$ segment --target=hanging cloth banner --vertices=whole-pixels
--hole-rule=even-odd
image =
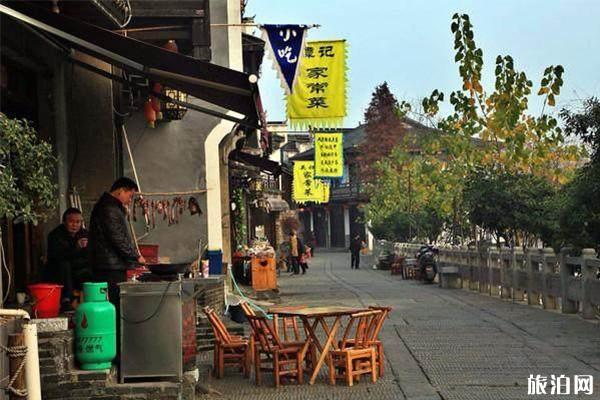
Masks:
[[[315,133],[315,176],[321,178],[339,178],[343,177],[344,168],[343,153],[343,133]]]
[[[313,202],[317,203],[328,202],[329,198],[329,184],[314,178],[314,161],[295,161],[293,171],[293,198],[296,203],[300,203]]]
[[[319,195],[320,199],[314,202],[318,203],[327,203],[329,202],[330,190],[330,186],[328,181],[324,181],[316,180],[317,184],[316,185],[317,190],[316,190]]]
[[[298,80],[292,94],[287,97],[287,114],[291,126],[295,128],[304,128],[308,126],[317,127],[338,127],[342,125],[346,112],[346,44],[344,40],[336,40],[334,41],[309,41],[305,48]]]
[[[301,59],[301,52],[305,45],[305,40],[307,27],[303,25],[261,25],[261,29],[263,33],[263,38],[267,43],[272,54],[274,66],[278,73],[282,87],[288,95],[292,93],[299,71],[299,67]]]

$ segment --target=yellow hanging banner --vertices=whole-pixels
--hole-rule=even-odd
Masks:
[[[315,202],[316,203],[325,203],[329,201],[329,184],[314,177],[314,161],[295,161],[293,171],[293,200],[297,203]]]
[[[319,201],[316,202],[320,203],[327,203],[329,202],[330,192],[330,186],[328,182],[322,181],[321,182],[321,188],[320,186],[321,197]]]
[[[341,126],[346,115],[346,45],[345,40],[334,40],[330,41],[311,41],[306,44],[298,77],[292,94],[287,97],[287,114],[291,127],[302,128],[309,126],[316,127],[336,127]]]
[[[301,203],[309,201],[313,201],[317,197],[317,193],[314,180],[314,163],[311,161],[295,161],[293,169],[293,198],[297,203]]]
[[[343,157],[343,133],[315,133],[315,176],[321,178],[339,178],[343,176],[343,168],[344,164]]]

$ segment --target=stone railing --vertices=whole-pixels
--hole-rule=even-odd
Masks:
[[[545,309],[559,309],[564,313],[581,313],[583,318],[593,319],[600,308],[600,280],[598,276],[600,269],[600,260],[593,249],[583,249],[581,256],[576,257],[568,256],[566,250],[557,254],[550,248],[521,250],[523,249],[493,248],[479,251],[473,247],[440,247],[438,258],[440,273],[440,285],[444,287],[466,289],[517,301],[525,301],[530,305],[541,306]],[[396,243],[395,252],[412,258],[419,248],[419,244]]]

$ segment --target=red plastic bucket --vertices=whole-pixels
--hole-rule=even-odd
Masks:
[[[59,316],[62,285],[47,283],[40,283],[27,286],[30,292],[33,300],[33,307],[32,305],[33,312],[36,318],[53,318]]]

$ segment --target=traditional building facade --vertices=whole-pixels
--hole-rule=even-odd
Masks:
[[[11,298],[29,282],[36,280],[43,265],[46,233],[59,223],[62,212],[71,205],[70,196],[76,189],[86,219],[99,196],[120,176],[137,176],[142,191],[152,193],[193,192],[203,213],[181,218],[176,227],[160,222],[148,232],[139,217],[134,227],[141,243],[160,243],[160,255],[169,257],[172,262],[184,262],[195,258],[199,245],[223,251],[225,262],[230,258],[229,157],[237,141],[260,132],[259,149],[268,156],[268,131],[257,131],[262,122],[256,75],[244,71],[262,61],[253,55],[260,49],[260,41],[245,39],[239,25],[243,19],[240,0],[195,0],[190,1],[131,1],[133,16],[126,27],[118,26],[91,2],[7,1],[0,4],[2,91],[0,111],[11,117],[29,119],[42,137],[52,144],[59,161],[56,172],[58,206],[48,221],[36,227],[3,221],[9,261],[14,279],[11,289]],[[188,94],[184,118],[157,122],[154,129],[149,128],[143,104],[155,81]],[[177,49],[178,55],[159,48]]]

